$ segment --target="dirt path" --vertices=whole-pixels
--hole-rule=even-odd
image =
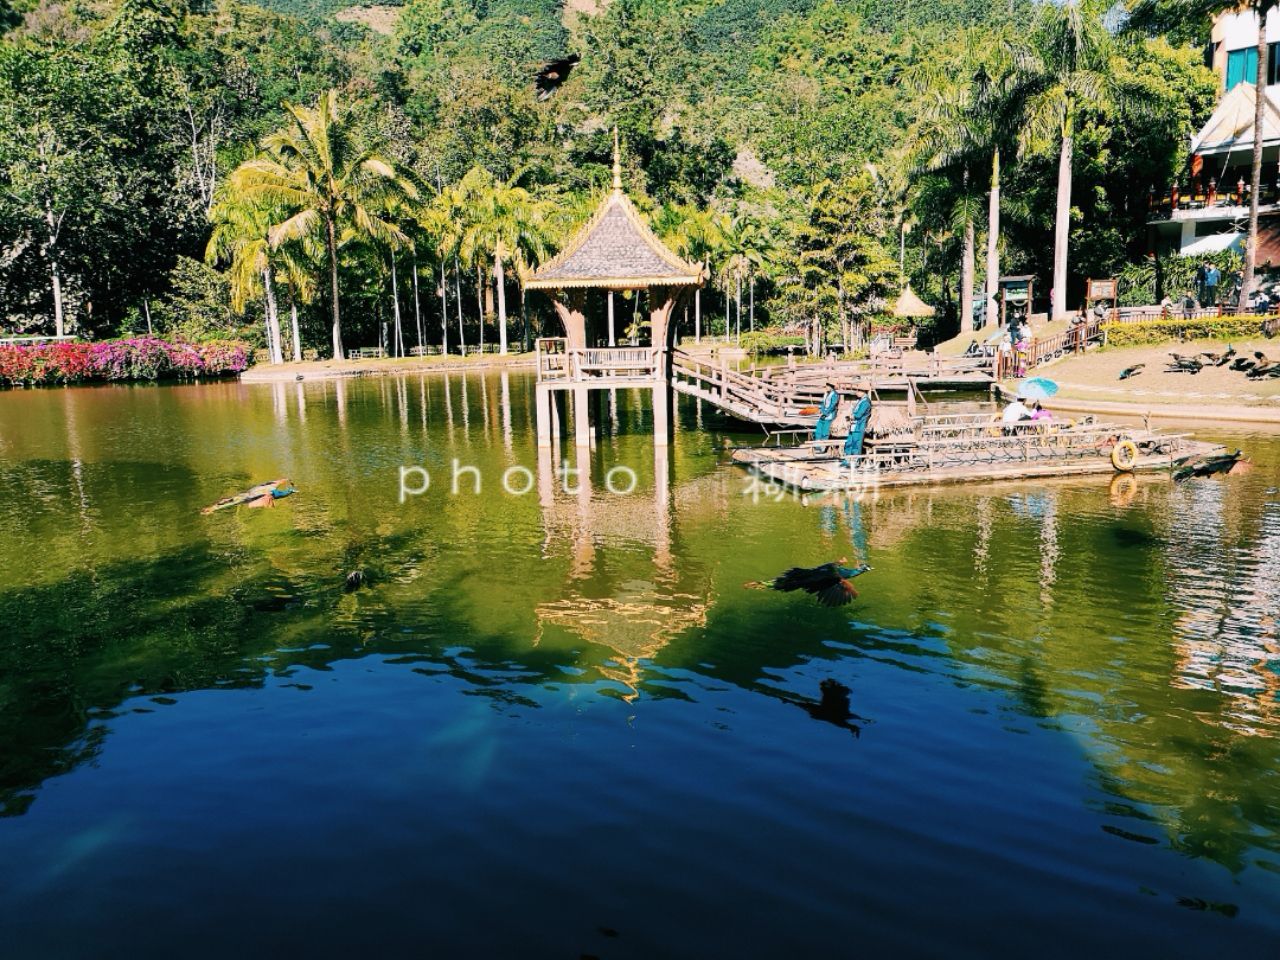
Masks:
[[[532,354],[510,354],[505,357],[493,354],[464,357],[393,358],[340,361],[316,361],[254,366],[239,376],[242,382],[272,382],[378,376],[443,371],[473,371],[497,368],[510,369],[532,369],[536,363]]]

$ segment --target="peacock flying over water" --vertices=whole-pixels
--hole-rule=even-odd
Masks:
[[[842,566],[847,562],[844,558],[837,562],[831,562],[811,568],[793,567],[771,580],[751,582],[745,585],[750,588],[771,589],[786,592],[802,590],[815,596],[821,605],[831,607],[846,605],[859,595],[850,581],[872,569],[866,563],[855,567]]]

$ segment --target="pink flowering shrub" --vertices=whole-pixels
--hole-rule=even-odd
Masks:
[[[246,344],[229,341],[213,341],[204,343],[170,342],[151,336],[90,343],[64,342],[40,344],[0,345],[0,384],[21,385],[64,384],[93,381],[113,381],[179,379],[226,376],[240,373],[250,365],[250,352]]]

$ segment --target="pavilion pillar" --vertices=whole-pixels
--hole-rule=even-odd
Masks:
[[[585,291],[581,289],[569,290],[566,297],[557,297],[553,299],[554,308],[565,329],[567,345],[570,350],[586,348],[585,323]]]

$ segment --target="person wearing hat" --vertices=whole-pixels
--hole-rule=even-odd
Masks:
[[[852,414],[852,419],[843,449],[844,461],[845,465],[851,465],[852,458],[861,456],[865,434],[872,411],[872,404],[868,391],[858,391],[859,398]]]
[[[831,427],[839,406],[840,395],[834,383],[829,382],[825,385],[827,390],[819,408],[818,419],[814,429],[814,440],[829,440]]]

